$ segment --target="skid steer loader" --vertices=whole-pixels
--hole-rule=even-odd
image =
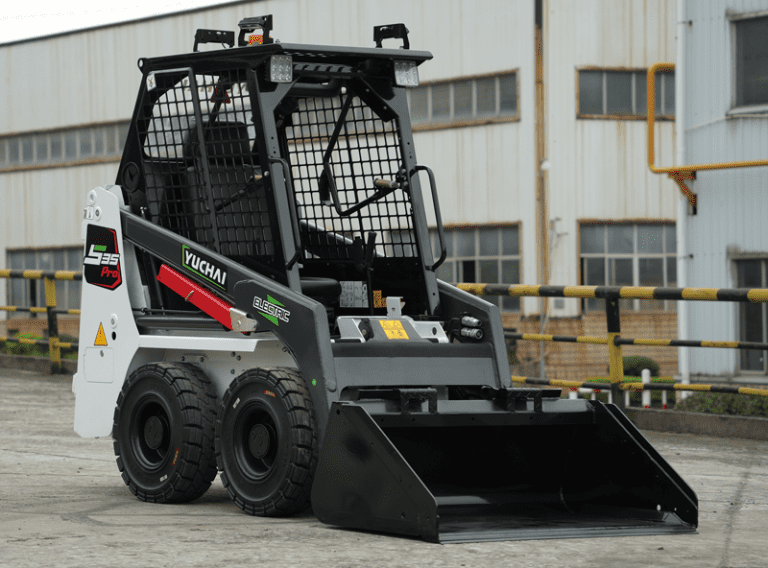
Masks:
[[[435,542],[448,542],[696,532],[697,496],[614,405],[560,398],[560,391],[512,388],[499,308],[437,279],[435,272],[447,255],[434,174],[416,160],[406,90],[418,84],[418,66],[433,56],[409,48],[407,29],[401,24],[373,28],[376,47],[360,48],[281,43],[271,38],[272,16],[243,19],[239,33],[198,29],[192,53],[139,60],[142,78],[116,184],[89,191],[83,220],[84,268],[79,365],[72,387],[76,395],[75,430],[83,437],[112,436],[121,478],[139,499],[154,502],[187,502],[202,496],[220,470],[222,483],[239,508],[252,515],[288,515],[310,506],[321,521],[336,526],[413,536]],[[437,231],[431,240],[426,207],[434,207]],[[421,183],[426,180],[431,200],[424,200]],[[226,48],[197,50],[212,41]]]

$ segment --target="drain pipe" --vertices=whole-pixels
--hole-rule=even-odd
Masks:
[[[675,165],[682,165],[686,163],[685,150],[685,69],[685,36],[689,24],[685,19],[685,0],[677,0],[676,7],[676,23],[675,92]],[[677,286],[683,288],[687,286],[688,253],[687,248],[687,221],[689,204],[685,195],[679,193],[676,224],[677,252]],[[678,301],[677,307],[678,339],[683,340],[689,339],[687,301]],[[678,351],[678,367],[683,384],[690,384],[690,373],[689,348],[681,347]],[[682,392],[682,399],[687,398],[688,392]]]

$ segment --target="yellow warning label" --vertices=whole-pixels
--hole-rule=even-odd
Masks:
[[[96,338],[93,346],[106,346],[108,345],[104,330],[102,324],[100,323]]]
[[[386,308],[386,303],[382,297],[382,290],[373,290],[373,298],[374,308]]]
[[[403,327],[402,322],[395,320],[379,320],[380,323],[388,339],[409,339],[406,332]]]

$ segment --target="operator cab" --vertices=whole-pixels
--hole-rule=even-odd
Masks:
[[[118,177],[133,211],[170,230],[315,299],[327,307],[331,318],[354,314],[386,315],[386,297],[403,297],[406,315],[433,318],[439,303],[435,270],[444,257],[434,261],[417,172],[429,169],[416,163],[405,88],[418,85],[417,66],[432,54],[409,50],[408,31],[402,24],[374,28],[375,48],[338,48],[280,43],[271,38],[272,16],[242,20],[237,47],[232,32],[197,30],[194,53],[139,61],[145,79]],[[183,309],[185,303],[166,291],[150,286],[153,304]],[[227,49],[197,52],[200,44],[219,42]],[[152,259],[143,258],[144,280],[156,271]],[[388,38],[403,42],[401,49],[384,49],[381,43]],[[144,174],[134,178],[125,174],[136,170]]]

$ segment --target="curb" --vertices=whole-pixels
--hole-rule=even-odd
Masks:
[[[0,354],[0,368],[7,368],[31,371],[43,374],[56,374],[52,372],[52,363],[50,359],[45,357],[24,356],[20,355]],[[77,361],[69,359],[61,359],[61,365],[60,374],[73,374],[77,372]]]
[[[738,438],[764,441],[768,440],[768,418],[686,412],[679,411],[631,408],[627,408],[623,411],[639,429],[664,432],[692,434],[724,438]]]

